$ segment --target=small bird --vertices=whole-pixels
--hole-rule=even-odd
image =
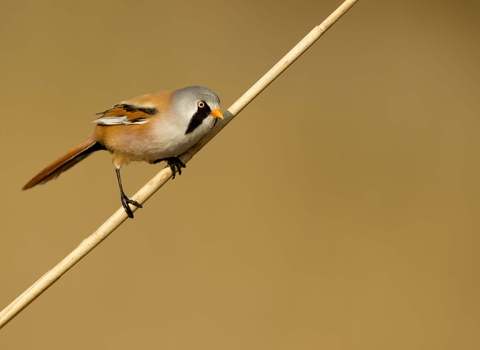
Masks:
[[[122,205],[129,217],[134,217],[129,204],[142,208],[141,204],[127,197],[124,192],[121,179],[120,170],[123,164],[128,164],[132,161],[144,161],[154,164],[165,160],[172,171],[172,180],[177,172],[181,176],[181,169],[186,166],[178,157],[201,139],[200,138],[210,131],[219,119],[223,119],[218,96],[208,88],[200,86],[190,86],[178,90],[159,92],[148,94],[118,103],[111,108],[97,114],[102,116],[92,122],[97,125],[88,138],[84,141],[41,171],[24,186],[23,191],[56,178],[63,172],[67,170],[87,157],[92,153],[101,150],[106,150],[111,153],[119,187]]]

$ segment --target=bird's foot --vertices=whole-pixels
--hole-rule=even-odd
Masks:
[[[162,161],[166,161],[172,172],[172,179],[174,179],[177,172],[180,176],[182,173],[182,168],[184,168],[187,166],[177,157],[168,157],[170,158],[166,158],[155,160],[153,163],[155,164]]]
[[[122,205],[129,218],[133,219],[134,217],[133,212],[129,205],[130,203],[138,208],[142,208],[142,205],[136,201],[128,198],[123,192],[121,195],[121,197]]]

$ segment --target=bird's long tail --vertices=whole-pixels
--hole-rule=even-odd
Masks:
[[[84,159],[92,153],[97,151],[106,149],[103,145],[98,142],[91,136],[64,155],[49,165],[29,181],[22,189],[25,190],[33,187],[39,184],[43,184],[58,177],[63,172],[67,170]]]

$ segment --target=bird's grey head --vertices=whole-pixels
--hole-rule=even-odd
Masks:
[[[202,86],[190,86],[175,91],[173,97],[172,105],[173,105],[175,115],[188,123],[185,133],[188,134],[192,132],[208,118],[209,118],[213,124],[213,118],[224,118],[220,111],[220,99],[214,92],[207,88]]]
[[[189,86],[175,91],[174,98],[180,101],[188,103],[194,102],[195,106],[198,101],[203,101],[207,103],[211,110],[218,109],[220,108],[220,100],[218,96],[211,90],[205,87],[201,86]]]

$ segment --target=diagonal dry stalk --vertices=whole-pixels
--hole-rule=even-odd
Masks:
[[[347,0],[339,7],[325,20],[308,34],[289,52],[224,113],[224,121],[217,124],[215,128],[194,146],[179,157],[185,164],[199,151],[241,111],[272,82],[312,45],[344,14],[359,0]],[[54,283],[71,268],[105,239],[128,218],[123,208],[119,209],[65,258],[18,297],[0,313],[0,329],[5,325]],[[172,174],[170,168],[165,167],[135,194],[132,198],[142,204],[146,202],[149,198],[171,178]],[[132,211],[136,211],[137,207],[132,207]]]

